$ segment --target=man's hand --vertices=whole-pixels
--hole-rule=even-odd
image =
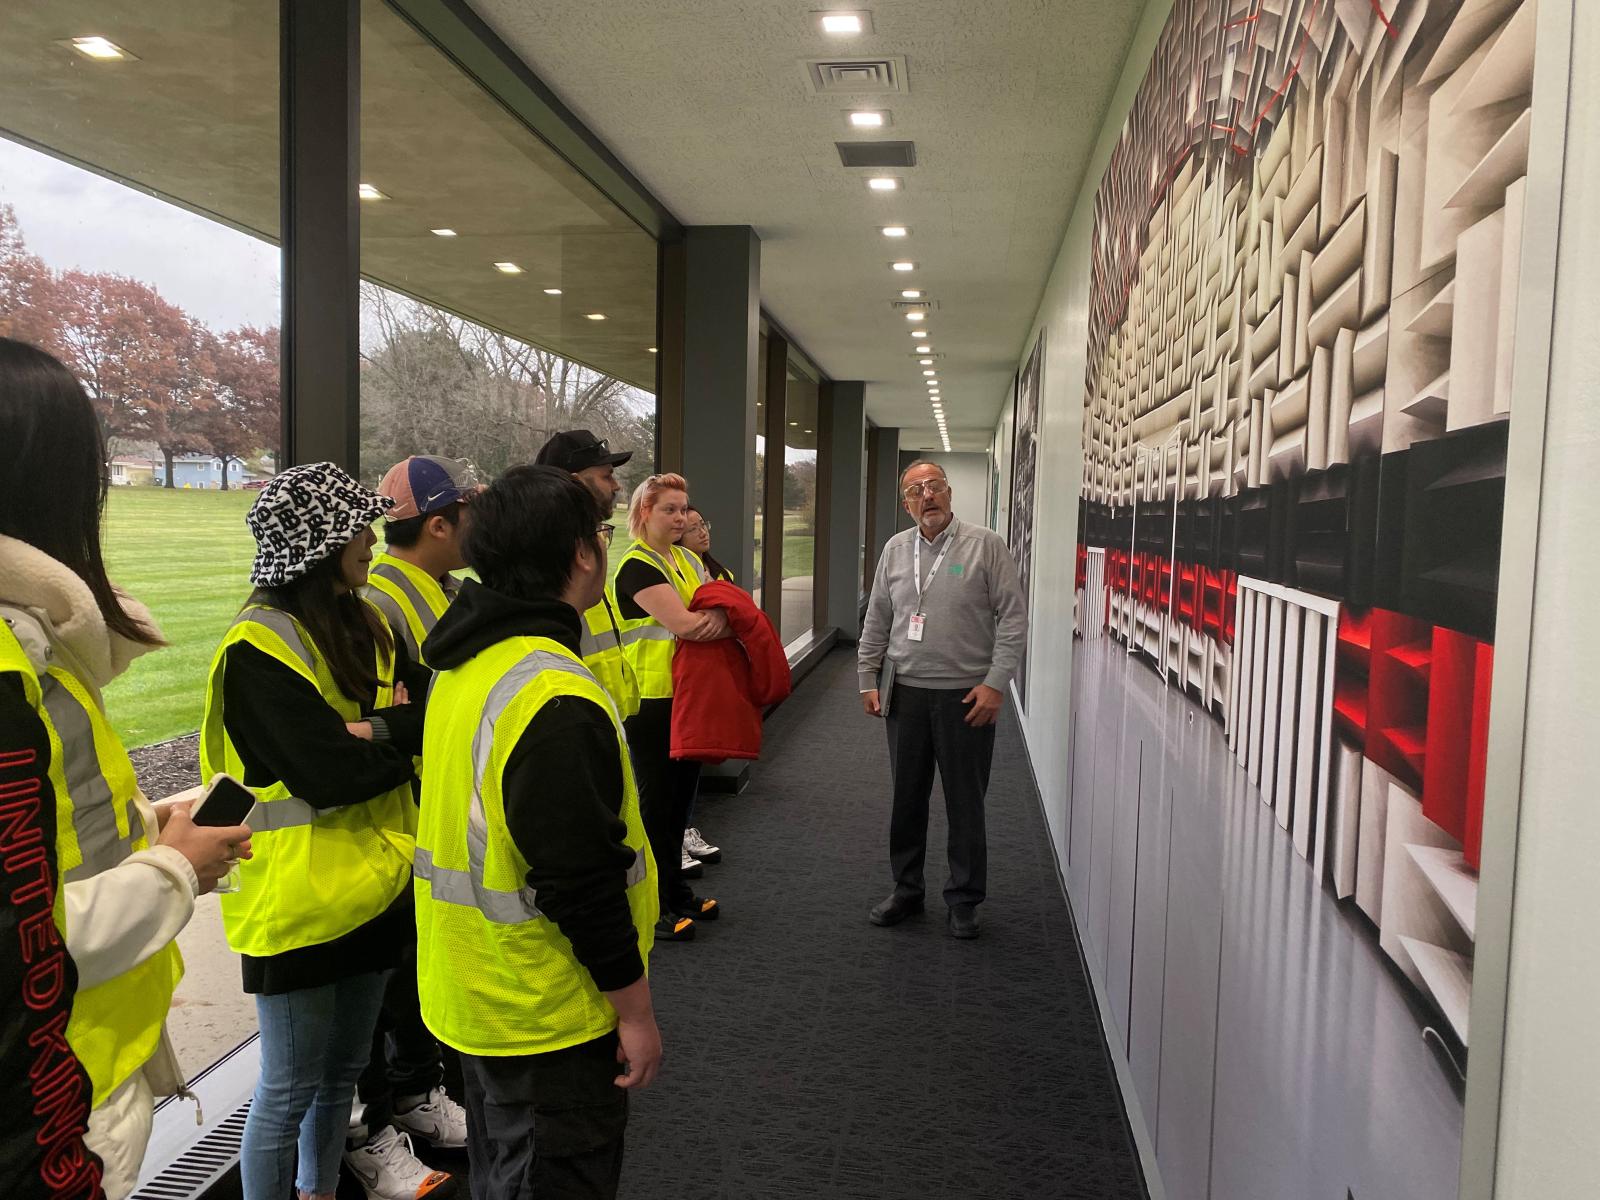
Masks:
[[[980,684],[973,688],[963,699],[963,703],[971,706],[963,721],[970,726],[978,728],[995,724],[1003,703],[1003,692],[986,685]]]
[[[878,689],[872,689],[860,693],[865,714],[871,717],[881,717],[882,713]]]
[[[659,1072],[663,1055],[660,1033],[655,1020],[647,976],[642,975],[627,987],[604,993],[618,1015],[617,1035],[618,1039],[617,1062],[623,1066],[623,1072],[614,1079],[615,1086],[627,1089],[636,1089],[650,1086]]]
[[[624,1072],[614,1079],[615,1086],[627,1089],[639,1089],[649,1086],[659,1073],[663,1052],[659,1030],[652,1012],[639,1020],[619,1019],[617,1030],[619,1043],[617,1053],[618,1062],[623,1064]]]

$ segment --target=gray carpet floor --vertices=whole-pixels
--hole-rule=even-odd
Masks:
[[[988,806],[990,900],[981,908],[983,935],[962,943],[948,936],[938,895],[944,881],[942,796],[934,795],[928,874],[930,911],[890,930],[871,926],[865,915],[891,889],[886,847],[890,786],[884,727],[859,710],[852,651],[831,655],[768,722],[765,752],[742,796],[702,795],[695,821],[725,855],[696,886],[721,902],[726,915],[692,943],[662,945],[652,954],[651,975],[667,1056],[665,1073],[632,1109],[623,1195],[654,1200],[821,1198],[1134,1198],[1144,1193],[1016,724],[1009,712],[1000,729]]]

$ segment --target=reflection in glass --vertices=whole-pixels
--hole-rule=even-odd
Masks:
[[[170,645],[137,660],[103,692],[108,714],[151,797],[160,798],[196,780],[196,751],[178,739],[199,727],[210,657],[246,593],[254,544],[242,519],[255,491],[275,471],[279,436],[279,227],[278,6],[241,0],[167,0],[139,5],[62,1],[7,6],[0,73],[0,334],[39,344],[65,362],[86,386],[110,443],[104,550],[112,581],[148,606]],[[216,899],[202,896],[180,940],[187,971],[168,1024],[181,1064],[191,1077],[237,1044],[256,1026],[254,1003],[240,991],[237,961],[226,948]],[[89,30],[128,51],[129,59],[97,61],[76,53],[59,39]]]
[[[813,627],[813,609],[816,527],[818,384],[791,362],[788,369],[783,475],[783,515],[782,600],[779,623],[781,640],[787,645],[805,636]]]

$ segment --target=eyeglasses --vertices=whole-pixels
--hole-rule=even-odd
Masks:
[[[596,533],[602,544],[609,546],[613,538],[615,531],[615,525],[611,523],[603,523],[597,528]]]
[[[902,491],[903,498],[909,501],[913,501],[924,495],[930,497],[936,497],[944,494],[949,491],[949,484],[943,479],[933,479],[906,486]]]
[[[688,533],[698,533],[703,532],[709,534],[711,527],[709,521],[701,521],[687,526],[685,532]]]

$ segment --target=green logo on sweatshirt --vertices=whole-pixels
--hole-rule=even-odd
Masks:
[[[952,564],[949,573],[953,576],[962,576],[964,573],[964,564]]]

